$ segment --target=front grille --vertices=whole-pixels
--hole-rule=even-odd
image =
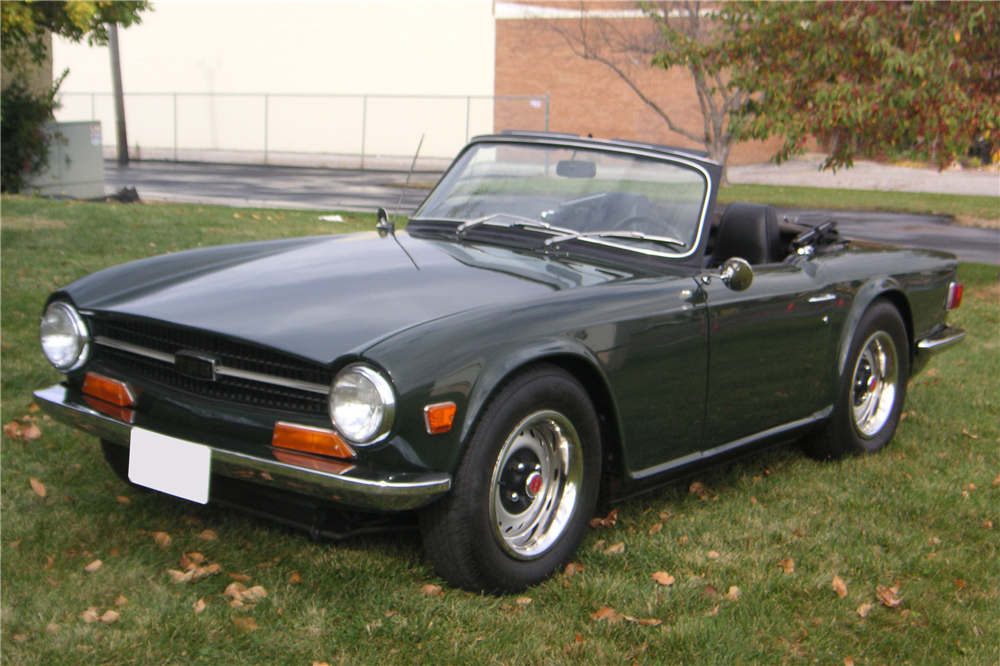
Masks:
[[[284,379],[329,386],[334,374],[323,366],[312,364],[283,353],[232,340],[213,334],[146,321],[94,318],[89,322],[94,335],[167,354],[190,350],[215,357],[220,365],[233,369]],[[165,385],[189,394],[230,402],[278,410],[322,415],[327,413],[327,396],[319,393],[252,380],[219,375],[214,382],[190,378],[177,372],[171,363],[135,353],[102,345],[95,345],[95,362],[130,379]]]

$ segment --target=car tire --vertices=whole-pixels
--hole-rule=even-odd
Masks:
[[[896,307],[886,300],[877,300],[867,310],[859,323],[852,341],[832,417],[816,434],[805,441],[807,453],[818,458],[837,458],[850,454],[867,454],[879,452],[894,436],[904,403],[909,373],[909,349],[906,328]]]
[[[573,376],[558,367],[542,365],[516,375],[502,387],[485,408],[472,433],[449,494],[420,513],[420,524],[425,551],[438,574],[452,585],[474,592],[517,592],[542,581],[571,561],[584,537],[597,500],[600,479],[601,447],[598,421],[587,392]]]

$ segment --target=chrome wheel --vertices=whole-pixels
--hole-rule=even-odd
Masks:
[[[565,530],[576,505],[584,470],[582,445],[576,429],[566,417],[556,411],[539,411],[522,420],[506,439],[495,464],[490,487],[490,512],[494,533],[499,543],[508,554],[519,559],[530,559],[540,556],[556,542]]]
[[[871,335],[864,345],[855,367],[852,385],[852,410],[854,425],[860,435],[865,438],[871,438],[877,435],[889,420],[895,404],[899,380],[899,367],[896,346],[891,336],[886,332],[880,330]]]

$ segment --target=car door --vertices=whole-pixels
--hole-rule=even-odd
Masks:
[[[734,292],[716,278],[703,286],[709,310],[709,374],[703,449],[711,449],[807,417],[824,408],[828,385],[833,326],[830,315],[838,297],[825,278],[827,271],[812,256],[795,256],[783,263],[755,266],[753,284],[744,292]]]

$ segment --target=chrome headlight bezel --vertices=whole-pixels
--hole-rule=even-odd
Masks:
[[[338,373],[332,382],[328,400],[329,416],[338,433],[353,444],[361,446],[373,444],[387,438],[394,421],[396,402],[395,393],[390,382],[382,373],[368,365],[361,363],[356,363],[347,366]],[[375,414],[363,420],[370,421],[369,425],[360,428],[343,417],[342,405],[337,404],[338,400],[363,383],[367,383],[373,390],[378,403],[367,403]]]
[[[60,372],[68,373],[78,369],[84,365],[89,358],[90,350],[90,337],[88,328],[82,317],[73,305],[65,301],[54,301],[48,305],[41,319],[39,329],[39,341],[46,359]],[[54,335],[70,335],[73,339],[73,344],[69,355],[63,357],[50,355],[51,345],[46,345],[45,338]],[[47,324],[52,329],[46,334]],[[57,327],[62,326],[61,330]]]

